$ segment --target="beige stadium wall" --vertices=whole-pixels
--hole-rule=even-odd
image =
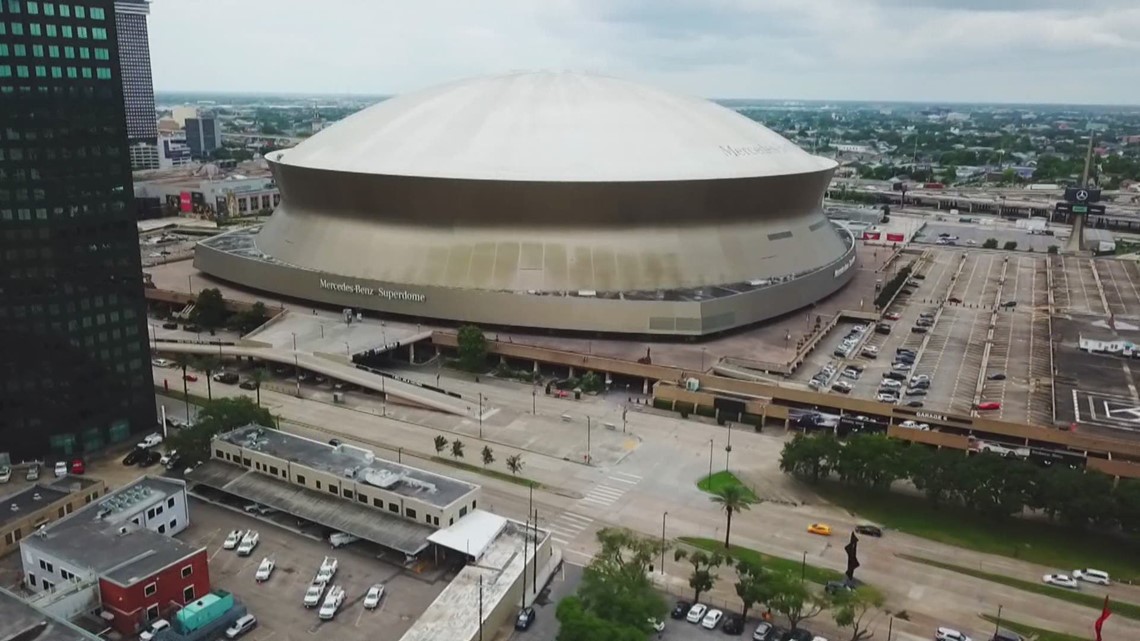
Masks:
[[[796,280],[722,298],[700,302],[626,300],[570,296],[518,294],[509,292],[423,286],[359,279],[243,257],[199,244],[195,252],[194,267],[212,276],[250,288],[294,298],[338,306],[410,316],[491,325],[573,331],[655,335],[705,335],[747,325],[787,313],[828,296],[844,286],[854,274],[855,243],[825,266]]]

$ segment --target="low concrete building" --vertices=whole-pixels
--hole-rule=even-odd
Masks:
[[[24,586],[34,593],[30,601],[61,616],[70,617],[102,607],[103,616],[118,633],[133,634],[146,623],[209,592],[210,585],[206,548],[192,546],[169,536],[186,528],[189,522],[185,484],[177,480],[145,477],[79,509],[64,518],[39,529],[20,543]]]
[[[211,460],[187,477],[192,481],[373,542],[413,557],[429,547],[429,534],[451,526],[477,508],[482,488],[477,485],[376,457],[372,451],[346,444],[332,445],[256,425],[251,425],[217,436],[211,444]]]
[[[51,613],[25,601],[9,591],[0,588],[0,641],[34,640],[41,641],[101,641],[101,637],[86,631]]]
[[[35,532],[37,528],[68,515],[106,493],[106,487],[103,480],[78,476],[68,476],[49,483],[37,484],[0,499],[0,533],[4,537],[0,547],[0,558],[18,549],[21,540]]]

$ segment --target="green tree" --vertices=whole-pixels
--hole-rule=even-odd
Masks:
[[[1015,241],[1008,241],[1003,244],[1003,249],[1012,251],[1017,249],[1018,243]]]
[[[995,249],[998,247],[998,243],[997,239],[993,238],[987,238],[983,243],[982,247],[986,249]]]
[[[961,467],[965,465],[966,456],[961,451],[946,449],[934,449],[914,448],[914,469],[922,470],[922,474],[912,474],[912,481],[917,489],[924,492],[928,501],[934,505],[938,505],[957,499],[962,475]]]
[[[463,442],[459,439],[455,439],[451,444],[451,453],[454,459],[462,458],[464,455],[464,450],[465,446]]]
[[[524,465],[521,454],[516,454],[507,457],[506,464],[512,474],[517,475],[522,469]]]
[[[878,591],[868,586],[861,586],[853,590],[840,590],[834,595],[831,606],[834,619],[841,628],[851,628],[851,635],[849,641],[861,641],[873,637],[875,633],[868,628],[871,620],[867,618],[884,605],[884,598]]]
[[[1116,505],[1115,510],[1123,530],[1134,535],[1140,534],[1140,479],[1121,479],[1113,494]]]
[[[645,641],[647,633],[635,627],[627,626],[602,619],[585,608],[580,598],[572,595],[561,600],[556,609],[556,617],[560,623],[557,641]]]
[[[835,470],[839,477],[846,482],[877,489],[887,489],[893,481],[907,476],[907,461],[903,451],[903,443],[884,434],[856,434],[847,439],[845,446],[840,448],[835,465]]]
[[[712,502],[718,504],[726,516],[726,526],[725,547],[728,548],[730,544],[730,534],[733,514],[750,509],[751,505],[755,502],[750,493],[743,485],[733,483],[721,487],[709,498]]]
[[[757,603],[767,599],[770,586],[770,581],[768,572],[758,564],[742,560],[737,563],[736,568],[738,580],[734,585],[735,591],[742,604],[742,617],[747,619],[748,611]]]
[[[459,328],[457,336],[457,346],[459,365],[469,371],[481,371],[485,365],[487,350],[487,344],[486,339],[481,329],[473,325],[466,325]]]
[[[208,288],[200,291],[190,315],[190,321],[211,330],[221,327],[225,324],[227,313],[224,300],[219,290],[215,288]]]
[[[838,440],[829,432],[811,437],[801,433],[795,435],[792,440],[785,443],[781,453],[780,468],[783,472],[792,474],[800,478],[809,480],[816,484],[820,479],[829,475],[833,469],[840,446]]]
[[[716,575],[716,570],[725,562],[726,558],[718,552],[709,553],[702,550],[695,550],[677,549],[674,553],[674,561],[687,560],[694,567],[689,579],[689,586],[694,589],[694,602],[699,602],[701,594],[710,590],[715,585]]]
[[[1047,251],[1048,254],[1057,254],[1059,251],[1059,247],[1056,245],[1049,245]]]
[[[799,578],[785,572],[773,573],[767,605],[771,610],[786,617],[792,630],[796,630],[801,622],[813,618],[822,612],[827,603],[816,594]]]
[[[434,437],[434,446],[438,456],[440,455],[448,445],[449,443],[448,439],[442,435],[438,435]]]
[[[252,331],[259,327],[267,321],[269,317],[268,309],[263,302],[257,301],[247,310],[239,313],[234,316],[234,325],[244,334]]]
[[[989,452],[968,457],[960,469],[962,473],[960,480],[962,501],[965,506],[991,518],[1004,517],[1020,512],[1030,500],[1038,468],[1025,461],[1006,458]]]
[[[183,460],[190,464],[209,459],[210,441],[215,435],[252,424],[272,429],[275,424],[272,414],[246,397],[233,397],[207,401],[200,407],[192,425],[170,435],[167,441],[167,448],[178,450]]]
[[[482,460],[485,467],[489,465],[494,462],[495,458],[492,448],[488,445],[485,445],[481,453]]]
[[[222,362],[220,358],[211,354],[199,356],[195,361],[197,368],[204,372],[207,385],[208,395],[208,399],[212,400],[212,374],[220,370],[222,366]]]
[[[250,378],[255,384],[256,401],[258,406],[261,406],[260,390],[263,383],[271,378],[270,372],[265,367],[259,367],[251,372]]]

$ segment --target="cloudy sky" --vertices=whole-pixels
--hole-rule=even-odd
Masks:
[[[462,77],[533,69],[599,72],[711,98],[822,99],[1140,104],[1140,0],[319,0],[155,0],[149,17],[154,80],[158,90],[381,94],[398,93]]]

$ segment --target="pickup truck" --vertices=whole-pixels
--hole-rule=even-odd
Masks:
[[[984,441],[971,437],[969,446],[972,451],[996,454],[1003,457],[1014,457],[1024,459],[1028,458],[1031,453],[1029,447],[1014,446],[1006,445],[994,442]]]
[[[334,584],[329,590],[324,602],[321,606],[318,613],[319,618],[323,620],[331,620],[343,602],[345,597],[345,593],[344,589]]]
[[[337,572],[338,562],[336,558],[326,556],[322,562],[314,581],[326,584],[330,582]]]

